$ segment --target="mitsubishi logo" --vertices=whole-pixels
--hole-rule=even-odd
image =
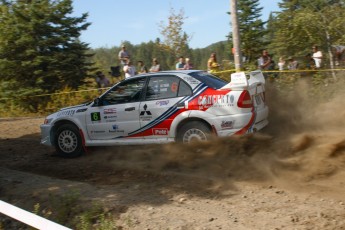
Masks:
[[[140,116],[146,115],[144,114],[146,113],[148,115],[152,115],[150,111],[147,111],[147,107],[148,107],[145,103],[144,107],[143,105],[144,111],[141,111]]]

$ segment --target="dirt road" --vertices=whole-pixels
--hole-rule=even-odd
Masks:
[[[309,102],[309,96],[302,94],[279,98],[271,92],[270,109],[270,125],[263,131],[254,135],[214,140],[212,142],[187,145],[174,144],[162,145],[90,148],[84,156],[74,159],[64,159],[56,156],[53,149],[40,145],[39,124],[43,122],[43,118],[0,119],[0,199],[32,211],[35,203],[40,203],[43,208],[47,204],[50,195],[60,196],[72,191],[78,191],[84,203],[100,202],[114,214],[119,229],[345,229],[345,121],[345,108],[341,94],[314,104]]]

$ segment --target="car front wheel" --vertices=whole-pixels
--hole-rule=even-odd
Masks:
[[[82,139],[80,134],[78,128],[73,125],[69,124],[65,124],[60,126],[57,130],[55,138],[55,147],[58,154],[63,157],[67,157],[70,158],[80,156],[83,152]]]
[[[210,128],[204,123],[199,121],[191,121],[193,122],[189,122],[182,126],[182,127],[179,131],[177,136],[177,140],[184,143],[190,143],[196,141],[204,141],[209,140],[209,139],[211,132]]]

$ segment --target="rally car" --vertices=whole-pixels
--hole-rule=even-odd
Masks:
[[[263,128],[268,124],[268,108],[265,102],[265,79],[260,71],[251,72],[248,76],[243,72],[231,74],[230,83],[203,71],[197,70],[184,70],[182,71],[165,71],[138,75],[124,80],[116,84],[99,97],[90,103],[64,108],[59,111],[48,116],[40,127],[41,129],[41,144],[55,147],[58,154],[65,157],[76,157],[83,153],[87,146],[101,146],[164,143],[176,141],[187,143],[197,140],[208,140],[211,134],[222,137],[238,134],[244,134],[254,132]]]

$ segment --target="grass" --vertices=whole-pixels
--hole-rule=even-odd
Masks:
[[[99,203],[95,203],[88,204],[83,201],[78,191],[72,190],[74,191],[67,191],[64,195],[60,196],[50,194],[47,203],[46,207],[43,207],[38,203],[34,205],[34,213],[55,222],[73,229],[84,230],[116,230],[121,228],[116,224],[116,219],[112,212],[104,207]]]

